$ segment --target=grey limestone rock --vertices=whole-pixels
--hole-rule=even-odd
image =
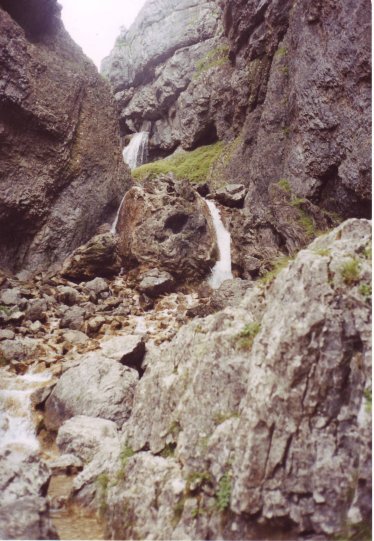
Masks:
[[[48,506],[45,498],[50,477],[50,471],[46,464],[37,456],[33,454],[21,456],[16,453],[12,454],[2,452],[0,459],[0,488],[1,492],[0,513],[0,538],[5,539],[56,539],[57,534],[51,522],[48,512]]]
[[[126,335],[122,336],[118,336],[101,342],[101,349],[104,355],[109,358],[131,368],[140,369],[146,351],[145,344],[143,337],[136,335]]]
[[[156,269],[151,269],[153,270],[148,271],[140,276],[141,280],[137,288],[141,292],[151,297],[156,297],[162,294],[171,292],[175,286],[175,282],[173,277],[170,273]]]
[[[104,440],[118,440],[117,425],[113,422],[108,420],[95,417],[90,417],[82,415],[78,415],[67,420],[59,429],[57,436],[56,442],[60,452],[67,454],[73,454],[85,462],[91,461],[100,447],[106,444]],[[109,445],[113,444],[109,441]]]
[[[289,539],[303,539],[306,531],[313,538],[327,541],[331,536],[348,535],[363,531],[370,518],[371,434],[370,393],[371,313],[368,295],[371,271],[368,253],[371,237],[370,223],[365,220],[349,220],[333,231],[317,239],[280,273],[270,286],[259,285],[248,290],[241,304],[184,326],[170,344],[147,354],[147,369],[135,392],[132,414],[123,428],[122,442],[137,453],[128,462],[124,472],[124,481],[109,489],[107,517],[109,530],[117,537],[136,535],[158,539],[199,539],[203,538],[256,539],[269,533]]]
[[[45,406],[45,423],[49,430],[57,430],[63,422],[72,417],[82,415],[101,418],[116,422],[120,428],[131,412],[134,391],[138,378],[137,372],[105,356],[101,351],[86,354],[79,361],[78,365],[69,369],[62,375],[52,393],[47,400]]]
[[[72,306],[79,303],[81,297],[78,291],[74,288],[70,286],[59,286],[55,289],[57,289],[56,299],[61,303],[62,303],[68,306]]]
[[[63,314],[60,321],[60,328],[62,329],[67,328],[78,331],[82,331],[86,313],[86,311],[82,306],[74,305],[76,306],[69,307]]]

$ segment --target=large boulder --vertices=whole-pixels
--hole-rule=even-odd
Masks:
[[[61,273],[62,276],[73,280],[82,280],[91,278],[112,276],[119,273],[121,269],[121,261],[118,253],[117,238],[110,233],[104,233],[93,237],[85,244],[79,247],[64,261]]]
[[[119,239],[119,249],[126,269],[140,264],[166,271],[180,279],[196,279],[207,274],[214,264],[217,254],[215,233],[209,211],[205,202],[187,181],[177,181],[170,175],[147,180],[140,186],[133,187],[125,196],[120,213],[117,228]]]
[[[268,285],[258,285],[248,291],[240,305],[183,327],[171,343],[160,350],[150,350],[146,358],[148,367],[136,390],[132,414],[123,431],[123,443],[135,452],[115,483],[109,483],[107,516],[110,533],[117,538],[190,539],[256,539],[268,537],[294,539],[366,538],[371,512],[371,306],[370,223],[365,220],[349,220],[333,231],[319,238],[303,251]]]
[[[99,76],[93,63],[86,58],[64,29],[60,17],[60,7],[56,0],[9,1],[0,0],[0,60],[2,67],[0,86],[1,118],[0,136],[2,149],[0,179],[0,260],[3,265],[17,270],[22,267],[47,269],[52,263],[62,261],[72,250],[90,238],[99,225],[113,216],[130,182],[129,171],[122,162],[116,112],[108,84]]]
[[[72,454],[80,458],[85,462],[92,460],[99,449],[103,445],[112,445],[112,440],[118,440],[117,425],[112,421],[95,417],[91,417],[80,415],[67,420],[59,429],[56,441],[58,447],[61,453]]]
[[[113,421],[120,427],[130,415],[135,387],[138,380],[138,373],[134,370],[127,367],[105,356],[99,352],[93,352],[84,356],[78,365],[69,369],[62,375],[53,391],[47,400],[45,406],[45,424],[49,430],[57,430],[63,422],[72,417],[83,415],[91,417],[97,417]]]

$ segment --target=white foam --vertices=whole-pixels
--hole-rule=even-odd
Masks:
[[[213,289],[217,289],[226,280],[233,278],[232,272],[231,253],[231,238],[230,234],[226,229],[221,219],[220,213],[214,202],[208,199],[206,202],[211,214],[216,235],[219,253],[219,258],[212,270],[212,272],[208,282]]]
[[[42,384],[50,380],[51,376],[48,372],[40,373],[29,372],[23,375],[15,375],[4,369],[0,371],[1,388],[0,391],[0,450],[9,449],[19,454],[39,450],[39,445],[32,417],[31,393]]]

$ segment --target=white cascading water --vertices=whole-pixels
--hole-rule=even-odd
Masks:
[[[130,142],[123,150],[123,160],[130,168],[132,170],[141,165],[147,162],[148,155],[148,150],[149,132],[140,132],[134,134]],[[119,216],[123,201],[123,198],[119,207],[114,221],[111,228],[111,233],[115,234]]]
[[[11,449],[17,455],[23,455],[36,450],[39,448],[39,443],[36,437],[36,433],[31,413],[31,395],[33,391],[47,382],[52,376],[48,373],[28,373],[24,375],[15,376],[6,369],[1,369],[0,375],[0,451]]]
[[[216,235],[219,253],[219,258],[212,270],[212,272],[208,282],[213,289],[217,289],[226,280],[233,279],[231,264],[231,238],[230,234],[226,229],[221,219],[220,213],[214,202],[210,200],[206,200],[207,205],[211,214]]]

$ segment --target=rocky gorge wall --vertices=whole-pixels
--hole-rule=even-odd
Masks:
[[[90,238],[98,226],[113,216],[130,181],[128,170],[122,161],[116,112],[108,85],[98,74],[93,64],[83,54],[64,29],[60,17],[60,8],[55,0],[10,1],[2,0],[0,6],[0,255],[1,266],[14,270],[45,268],[64,259],[73,249]]]
[[[312,541],[371,540],[371,453],[372,431],[371,332],[371,223],[365,219],[341,219],[348,215],[366,216],[369,197],[366,135],[369,128],[367,2],[286,0],[148,0],[131,30],[123,32],[104,66],[121,109],[121,134],[150,129],[153,159],[181,147],[169,163],[176,164],[175,175],[163,169],[130,184],[128,171],[121,162],[116,114],[107,86],[64,32],[55,0],[0,0],[1,54],[6,83],[0,83],[1,142],[0,253],[0,423],[0,451],[0,538],[9,539],[87,538],[78,519],[87,516],[98,529],[100,539],[200,539]],[[219,236],[203,196],[212,199],[231,235],[231,260],[234,277],[213,290],[207,277],[219,254]],[[220,152],[209,171],[208,183],[190,182],[189,169],[199,176],[194,156],[213,150],[199,147],[217,140]],[[25,397],[34,447],[30,449],[16,430],[8,442],[9,428],[19,421],[19,396]],[[115,233],[100,225],[114,214],[125,190]],[[47,266],[45,273],[2,271],[2,265],[14,268]],[[190,160],[181,177],[176,162],[188,154]],[[330,163],[339,164],[326,175],[318,176]],[[51,263],[64,259],[63,266],[48,268]],[[62,478],[66,491],[55,489]]]
[[[370,14],[371,8],[369,0],[312,2],[305,0],[276,0],[263,2],[235,0],[174,2],[161,0],[146,3],[135,24],[118,38],[115,48],[103,64],[102,71],[112,84],[121,112],[122,135],[146,129],[151,132],[151,144],[155,157],[171,152],[180,145],[187,150],[219,139],[232,142],[212,176],[212,181],[243,182],[249,189],[246,206],[252,210],[270,203],[268,191],[271,184],[286,178],[295,194],[343,216],[370,216]]]

